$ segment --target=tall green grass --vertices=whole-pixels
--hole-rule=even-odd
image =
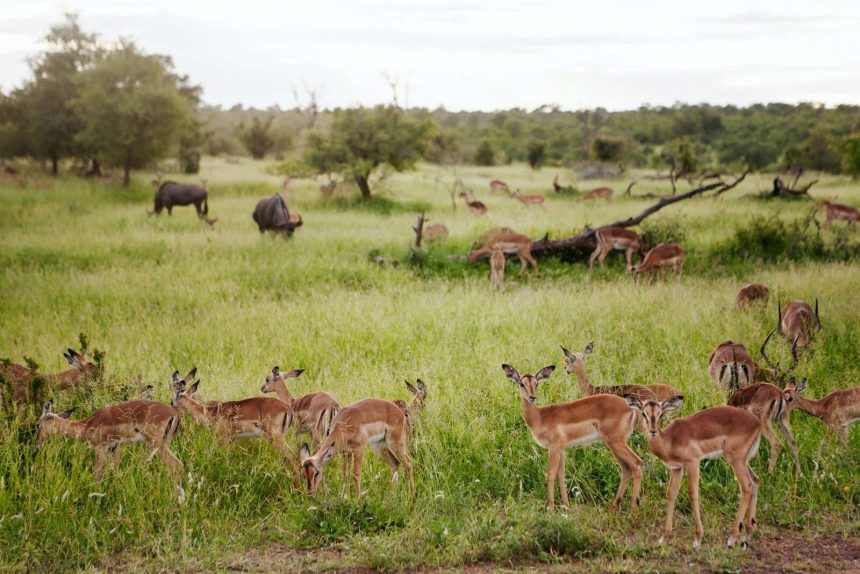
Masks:
[[[276,543],[310,549],[337,545],[347,561],[382,568],[498,562],[627,559],[662,555],[651,546],[663,515],[666,472],[637,433],[631,445],[647,461],[642,512],[606,514],[618,481],[618,466],[603,446],[570,450],[566,472],[574,506],[567,515],[544,513],[546,453],[535,444],[520,417],[518,395],[499,367],[505,361],[528,373],[561,360],[559,344],[576,348],[596,342],[585,369],[596,384],[663,382],[686,394],[685,414],[724,401],[705,373],[709,353],[723,339],[741,340],[754,350],[776,320],[776,299],[819,297],[824,328],[796,371],[810,380],[809,396],[859,384],[857,263],[714,258],[755,215],[801,219],[810,206],[759,201],[755,180],[721,198],[686,201],[653,218],[682,228],[691,261],[682,281],[635,287],[623,270],[623,255],[609,257],[607,269],[588,276],[583,265],[541,260],[541,276],[514,280],[511,264],[505,294],[491,293],[485,267],[452,262],[446,256],[465,253],[475,235],[491,226],[508,225],[537,237],[547,231],[556,236],[637,212],[652,200],[617,198],[612,205],[585,205],[555,197],[545,209],[526,209],[511,198],[480,191],[493,176],[529,191],[547,191],[552,174],[519,168],[466,168],[460,174],[491,208],[484,219],[450,207],[450,199],[430,168],[388,180],[375,206],[353,208],[349,199],[322,200],[313,183],[299,183],[289,202],[306,220],[292,240],[259,235],[250,217],[255,200],[280,188],[274,179],[236,183],[220,163],[212,168],[210,215],[220,219],[213,230],[200,225],[189,209],[176,209],[173,217],[146,217],[152,189],[142,183],[129,192],[68,179],[41,190],[0,187],[5,212],[0,219],[0,353],[18,362],[31,355],[49,372],[65,368],[60,352],[88,332],[92,346],[107,350],[105,379],[89,389],[55,396],[58,410],[78,405],[77,419],[153,383],[159,400],[169,400],[169,373],[197,366],[207,398],[236,398],[256,395],[271,366],[308,369],[290,388],[296,393],[327,389],[344,404],[369,396],[408,398],[402,379],[425,379],[430,393],[412,443],[418,496],[410,502],[404,483],[392,488],[388,468],[372,455],[366,458],[364,498],[342,500],[338,461],[328,468],[324,487],[314,499],[292,489],[285,463],[264,442],[223,443],[186,420],[173,448],[186,467],[186,502],[177,504],[166,470],[139,445],[122,447],[118,463],[98,485],[92,477],[93,455],[84,444],[56,438],[37,452],[32,443],[33,411],[5,417],[0,433],[0,568],[20,571],[84,567],[133,556],[154,567],[221,567],[229,551]],[[829,440],[818,420],[795,413],[792,425],[801,450],[802,478],[785,455],[773,475],[766,475],[767,446],[753,463],[763,480],[758,521],[765,526],[811,530],[858,522],[860,448],[856,430],[848,450]],[[738,567],[744,555],[718,549],[737,503],[737,488],[729,469],[722,461],[704,462],[701,491],[708,549],[700,556],[711,568]],[[416,208],[452,228],[450,241],[428,247],[424,267],[406,264]],[[771,286],[773,298],[768,309],[739,313],[731,306],[738,287],[751,279]],[[576,382],[558,371],[540,390],[540,405],[579,397]],[[691,540],[689,502],[681,495],[674,543],[684,548]],[[826,191],[857,204],[857,190],[833,180]],[[371,251],[403,263],[397,266],[374,264]],[[788,360],[788,346],[778,341],[773,355]],[[827,230],[821,241],[835,242],[839,231]]]

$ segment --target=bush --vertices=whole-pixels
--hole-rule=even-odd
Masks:
[[[483,140],[478,147],[474,156],[474,164],[481,166],[492,166],[496,164],[496,152],[492,143],[488,140]]]
[[[837,235],[832,244],[825,243],[818,226],[811,217],[786,222],[775,216],[769,218],[758,216],[752,218],[748,224],[739,228],[723,250],[728,255],[744,259],[755,259],[770,262],[785,259],[796,261],[809,259],[846,261],[857,257],[860,252],[860,245],[852,241],[843,230],[837,230]]]
[[[661,243],[677,243],[682,244],[686,238],[686,233],[682,225],[681,216],[668,216],[655,219],[648,219],[642,224],[640,234],[647,249],[649,249]]]

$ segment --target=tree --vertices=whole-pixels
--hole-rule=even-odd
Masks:
[[[593,138],[591,146],[591,153],[595,160],[605,163],[611,162],[620,163],[623,161],[626,146],[625,141],[621,138],[606,136],[601,136]]]
[[[809,135],[805,142],[801,152],[802,167],[818,171],[829,172],[839,172],[840,159],[836,151],[833,136],[823,127],[818,127],[810,131]]]
[[[254,159],[263,159],[275,146],[275,140],[272,133],[272,124],[275,117],[270,115],[263,120],[256,116],[252,120],[251,128],[245,128],[244,125],[240,125],[240,140]]]
[[[82,120],[69,105],[78,96],[80,85],[77,80],[80,73],[93,67],[99,53],[96,43],[96,36],[84,33],[79,26],[76,14],[66,14],[66,21],[53,27],[44,39],[48,49],[33,59],[30,64],[35,78],[15,92],[14,96],[23,106],[23,123],[28,153],[34,157],[51,161],[51,174],[58,175],[59,162],[62,158],[82,152],[76,136],[83,128]]]
[[[481,166],[493,166],[496,162],[496,151],[491,141],[487,139],[483,139],[474,153],[474,164]]]
[[[71,103],[86,126],[78,135],[77,139],[107,161],[123,167],[125,185],[129,185],[131,170],[168,154],[178,142],[182,130],[187,124],[193,107],[188,95],[192,89],[187,83],[187,78],[174,75],[172,60],[167,56],[143,54],[131,41],[121,41],[118,47],[106,54],[93,69],[79,75],[79,95]]]
[[[546,143],[540,140],[531,140],[527,147],[527,160],[530,167],[535,170],[539,169],[545,159],[546,151]]]
[[[856,180],[860,174],[860,133],[856,133],[845,138],[842,144],[842,170]]]
[[[412,169],[425,152],[434,126],[429,120],[412,120],[394,106],[380,106],[373,108],[360,108],[334,111],[330,130],[326,132],[313,131],[308,134],[303,159],[304,163],[309,166],[318,174],[340,173],[345,177],[353,178],[365,199],[372,197],[369,179],[374,170],[385,165],[398,172]]]

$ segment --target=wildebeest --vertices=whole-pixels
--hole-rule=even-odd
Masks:
[[[282,196],[278,192],[275,195],[262,199],[258,202],[252,215],[253,219],[257,224],[261,233],[271,230],[277,233],[286,233],[288,237],[292,235],[296,228],[300,227],[303,223],[300,216],[296,220],[292,220],[286,204]]]
[[[168,181],[160,184],[154,198],[154,211],[148,211],[149,215],[159,215],[163,209],[167,209],[168,215],[172,215],[172,207],[179,206],[194,205],[199,218],[205,219],[208,214],[208,182],[203,179],[203,186]],[[161,180],[156,180],[156,184]]]

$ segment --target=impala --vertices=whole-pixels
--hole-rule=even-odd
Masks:
[[[609,448],[618,462],[621,472],[621,480],[610,510],[617,510],[631,477],[633,481],[631,509],[635,510],[639,504],[643,462],[629,447],[626,442],[632,432],[637,416],[624,399],[613,395],[600,394],[565,403],[539,407],[535,403],[538,384],[550,376],[556,366],[544,367],[534,375],[526,374],[520,375],[514,367],[503,363],[502,368],[508,378],[519,386],[522,416],[537,444],[550,452],[547,470],[547,509],[554,510],[554,495],[556,478],[559,483],[562,508],[568,508],[569,502],[564,476],[566,448],[601,441]]]
[[[633,395],[639,397],[643,400],[648,400],[656,397],[658,389],[652,389],[648,386],[633,384],[626,384],[594,387],[591,383],[584,370],[584,360],[593,353],[594,343],[590,342],[579,352],[574,353],[562,346],[565,364],[565,370],[568,375],[573,374],[577,377],[582,396],[590,396],[600,394],[610,394],[620,396]],[[675,390],[664,385],[653,385],[657,387],[666,387],[659,390],[664,393],[669,392],[673,396],[678,394]]]
[[[44,405],[42,414],[37,423],[36,445],[40,446],[49,436],[57,434],[85,441],[96,451],[95,477],[98,482],[102,480],[106,455],[110,452],[115,452],[120,444],[132,442],[145,442],[164,462],[177,484],[181,483],[183,466],[169,448],[170,443],[180,425],[180,415],[176,410],[160,402],[145,400],[132,400],[127,402],[101,408],[85,419],[80,421],[68,420],[74,408],[55,415],[52,411],[53,402],[49,401]]]
[[[477,215],[484,215],[487,211],[487,206],[483,203],[476,200],[470,199],[469,195],[465,192],[460,192],[459,197],[463,198],[469,210],[473,213]]]
[[[138,394],[138,399],[143,400],[153,400],[154,394],[154,389],[153,385],[148,385]]]
[[[303,444],[301,450],[301,472],[310,494],[315,494],[322,480],[325,467],[337,453],[351,454],[353,461],[353,472],[357,497],[361,497],[361,477],[365,447],[370,445],[391,468],[393,475],[393,481],[397,479],[399,467],[403,466],[406,472],[409,484],[410,494],[414,496],[415,491],[411,460],[408,451],[409,424],[405,413],[398,405],[391,401],[371,398],[362,400],[340,410],[335,418],[331,432],[313,456],[307,444]],[[344,487],[348,492],[348,481],[344,481]]]
[[[745,517],[745,531],[750,532],[755,522],[756,502],[760,481],[748,463],[755,456],[760,440],[762,426],[758,418],[746,410],[734,407],[720,407],[708,408],[690,416],[674,420],[662,430],[660,424],[666,413],[680,408],[684,400],[681,395],[662,402],[650,401],[643,404],[638,398],[632,396],[627,399],[630,406],[639,408],[648,430],[647,437],[649,450],[664,463],[670,472],[667,502],[667,512],[661,544],[671,534],[674,510],[684,468],[688,475],[688,487],[695,524],[694,548],[700,547],[703,534],[698,486],[701,460],[722,456],[731,466],[740,489],[740,503],[726,546],[732,547],[741,535],[740,526]],[[745,534],[740,543],[746,547]]]
[[[604,261],[609,253],[613,250],[621,250],[625,251],[626,259],[628,268],[632,267],[632,254],[635,252],[641,252],[643,246],[640,237],[636,232],[620,227],[601,227],[595,231],[595,237],[597,242],[597,246],[595,250],[591,255],[589,259],[589,271],[591,271],[596,258],[602,268],[604,265]]]
[[[421,379],[417,379],[415,385],[413,385],[407,380],[405,383],[406,387],[413,396],[412,400],[408,404],[404,401],[399,399],[392,401],[409,416],[412,416],[422,409],[426,398],[426,385]]]
[[[79,384],[97,378],[100,374],[100,367],[78,352],[70,348],[62,355],[72,368],[57,373],[44,375],[44,382],[56,391],[66,390]],[[29,383],[37,375],[27,367],[17,364],[16,363],[0,363],[0,373],[11,385],[15,401],[19,403],[27,402],[29,395]]]
[[[821,330],[822,326],[820,321],[818,300],[816,297],[814,310],[808,303],[798,300],[791,301],[783,311],[779,302],[778,305],[778,321],[774,331],[778,332],[791,341],[793,346],[805,347],[809,345],[814,334]]]
[[[860,386],[848,389],[833,391],[822,399],[816,400],[797,397],[789,404],[789,410],[799,410],[820,418],[826,425],[828,430],[836,434],[844,446],[848,446],[849,426],[860,421]]]
[[[491,192],[502,191],[510,193],[509,186],[504,182],[500,180],[493,180],[489,183]]]
[[[280,372],[279,367],[275,366],[267,377],[261,389],[262,393],[276,393],[280,400],[291,406],[293,413],[293,422],[300,431],[307,430],[311,432],[314,448],[318,447],[321,442],[330,432],[332,421],[341,407],[331,394],[323,391],[317,391],[308,393],[295,398],[291,394],[286,385],[286,380],[300,376],[305,370],[297,369],[284,373]]]
[[[523,195],[518,188],[517,190],[510,195],[521,202],[524,206],[528,207],[533,204],[543,207],[545,196],[541,194],[535,194]]]
[[[468,257],[468,262],[475,262],[482,256],[491,253],[494,249],[499,250],[504,253],[516,253],[521,263],[521,267],[517,277],[521,276],[527,268],[528,264],[532,264],[533,272],[538,273],[538,265],[536,260],[531,253],[532,241],[529,237],[515,232],[503,232],[490,239],[486,246],[471,252]]]
[[[860,211],[853,207],[846,205],[824,201],[820,201],[816,207],[816,211],[824,209],[826,217],[824,226],[829,227],[834,221],[841,220],[847,221],[850,226],[855,227],[860,216]]]
[[[179,411],[188,413],[197,423],[212,428],[218,433],[232,439],[265,437],[281,454],[288,455],[284,438],[284,434],[291,423],[293,415],[290,405],[279,399],[267,397],[254,397],[237,401],[211,401],[205,404],[198,402],[194,397],[199,387],[200,379],[188,388],[184,382],[180,381],[171,402],[172,406]]]
[[[422,238],[428,241],[437,241],[446,239],[449,235],[449,230],[444,224],[436,223],[423,228],[422,231]]]
[[[486,247],[492,239],[501,234],[506,233],[516,234],[516,231],[508,227],[494,227],[480,233],[473,243],[470,249],[475,250],[481,248]]]
[[[769,383],[755,383],[734,392],[728,402],[729,406],[744,408],[759,418],[762,428],[762,432],[771,447],[771,453],[768,469],[769,474],[773,471],[783,447],[782,443],[773,432],[772,422],[778,422],[781,430],[788,443],[795,466],[798,474],[802,474],[798,456],[798,448],[791,432],[789,422],[789,403],[796,399],[797,395],[806,388],[807,381],[804,379],[799,385],[792,378],[783,389]]]
[[[685,257],[685,251],[680,245],[673,243],[663,243],[656,246],[649,251],[638,265],[628,267],[636,284],[638,275],[645,273],[650,275],[650,282],[653,283],[655,274],[659,273],[660,279],[663,279],[666,268],[672,267],[677,277],[680,279]]]
[[[708,365],[708,372],[715,386],[727,389],[730,393],[747,386],[755,380],[757,366],[744,345],[730,340],[726,340],[720,343],[709,358]],[[766,339],[764,344],[768,343]]]
[[[553,180],[553,188],[556,193],[560,193],[564,191],[566,189],[558,183],[558,175],[556,174]]]
[[[609,203],[611,203],[613,194],[614,193],[612,189],[608,187],[600,187],[592,190],[584,194],[577,198],[577,201],[580,202],[584,200],[591,200],[601,198],[605,199]]]
[[[500,248],[496,248],[491,250],[490,263],[491,272],[490,275],[491,283],[497,290],[502,291],[504,290],[504,279],[506,259],[504,254]]]
[[[736,303],[737,307],[741,308],[748,305],[761,303],[766,305],[769,298],[769,290],[765,285],[758,283],[750,283],[740,289],[737,294],[736,299]]]

